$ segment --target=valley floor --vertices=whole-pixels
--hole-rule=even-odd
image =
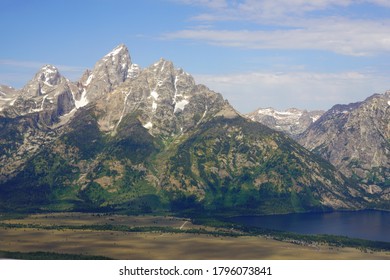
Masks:
[[[40,251],[67,254],[78,254],[94,256],[103,256],[115,259],[177,259],[181,260],[190,259],[279,259],[283,260],[292,259],[390,259],[390,252],[378,252],[364,251],[353,248],[339,248],[322,245],[299,245],[256,236],[241,236],[235,237],[212,234],[218,229],[192,224],[189,220],[171,217],[135,216],[104,216],[89,214],[62,213],[56,214],[33,215],[22,219],[2,219],[0,229],[0,247],[2,251],[19,252],[36,252]],[[151,227],[150,231],[131,232],[123,230],[80,229],[79,226],[98,225],[103,226],[107,224],[137,227]],[[165,231],[158,231],[157,227],[171,228],[173,232]],[[191,228],[196,233],[190,233]]]

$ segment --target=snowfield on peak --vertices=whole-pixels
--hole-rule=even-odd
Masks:
[[[279,111],[273,108],[260,108],[254,112],[246,115],[247,117],[253,121],[256,121],[261,123],[276,130],[284,132],[293,137],[294,137],[306,130],[309,126],[320,118],[324,112],[319,110],[317,111],[310,111],[293,108],[288,109],[284,111]]]
[[[114,57],[118,55],[121,51],[126,49],[126,47],[124,45],[120,45],[106,55],[104,56],[107,57]]]

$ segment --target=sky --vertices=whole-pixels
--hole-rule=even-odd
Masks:
[[[0,0],[0,83],[18,88],[23,87],[44,64],[54,64],[64,76],[74,81],[80,78],[85,69],[91,69],[97,61],[119,44],[124,43],[128,48],[133,62],[145,68],[162,58],[172,61],[177,68],[182,68],[195,77],[196,82],[204,84],[214,91],[219,92],[241,113],[247,113],[259,108],[272,107],[282,110],[293,107],[311,110],[319,109],[328,110],[334,105],[361,101],[375,93],[382,93],[390,89],[390,0],[230,0],[55,0]]]

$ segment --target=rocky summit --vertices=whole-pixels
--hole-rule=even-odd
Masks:
[[[348,178],[322,157],[306,149],[282,133],[242,116],[219,94],[202,85],[197,84],[192,76],[169,61],[162,59],[144,69],[133,63],[126,46],[121,44],[98,61],[92,70],[86,70],[79,82],[70,82],[53,66],[44,66],[26,86],[18,91],[2,85],[0,100],[0,206],[3,211],[113,211],[125,213],[175,212],[197,215],[208,213],[218,215],[287,213],[339,209],[363,209],[372,202],[365,188]]]

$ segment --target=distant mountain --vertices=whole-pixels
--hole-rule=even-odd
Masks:
[[[0,115],[3,110],[3,108],[12,105],[15,99],[16,93],[17,95],[17,90],[11,87],[3,85],[0,85]]]
[[[293,108],[288,109],[284,111],[278,111],[272,108],[260,108],[253,112],[246,115],[249,118],[254,121],[256,121],[276,130],[281,131],[294,138],[305,131],[311,124],[321,117],[321,116],[325,111],[318,110],[314,111],[310,111]]]
[[[44,66],[24,88],[18,91],[10,90],[2,95],[0,123],[0,208],[4,211],[27,211],[38,210],[119,211],[129,213],[142,213],[160,211],[175,211],[197,213],[205,212],[223,215],[257,213],[282,213],[336,209],[363,209],[368,201],[363,189],[355,185],[328,162],[307,150],[283,134],[238,114],[222,96],[203,85],[197,85],[191,75],[180,69],[176,69],[171,62],[162,59],[144,70],[132,63],[126,46],[120,45],[96,63],[94,69],[86,71],[79,82],[73,83],[63,77],[54,66]]]
[[[0,114],[6,117],[13,117],[22,116],[36,112],[37,113],[41,113],[40,116],[47,125],[52,124],[61,116],[70,112],[75,107],[74,102],[73,95],[77,90],[73,84],[62,76],[56,67],[49,65],[45,65],[35,76],[29,83],[19,91],[13,90],[9,99],[12,97],[12,101],[4,105]]]
[[[335,166],[345,175],[353,178],[364,185],[368,193],[375,194],[388,201],[390,198],[390,91],[383,94],[376,94],[368,98],[364,101],[347,105],[336,105],[328,111],[316,122],[312,125],[300,136],[299,141],[302,145],[328,160]]]

